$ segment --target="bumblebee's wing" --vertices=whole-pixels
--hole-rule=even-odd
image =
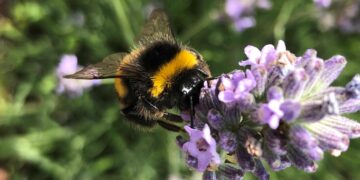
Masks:
[[[116,53],[108,56],[103,59],[103,61],[93,65],[90,65],[73,74],[64,76],[64,78],[77,79],[101,79],[118,77],[119,75],[116,74],[121,62],[123,59],[127,54],[128,53]]]
[[[161,9],[157,9],[151,12],[148,22],[147,20],[147,22],[144,26],[140,34],[135,40],[136,41],[138,45],[146,46],[156,41],[160,41],[163,40],[168,41],[175,42],[175,40],[170,27],[166,13],[162,10]]]

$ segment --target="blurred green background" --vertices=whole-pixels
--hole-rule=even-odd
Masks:
[[[99,1],[91,0],[0,0],[0,168],[6,171],[12,179],[157,179],[200,179],[200,174],[192,172],[187,168],[175,143],[175,133],[170,133],[158,128],[149,133],[135,130],[125,123],[119,111],[119,106],[112,82],[106,82],[87,91],[81,96],[75,98],[56,93],[57,81],[55,71],[62,54],[75,54],[82,66],[97,62],[107,55],[116,52],[127,51],[132,47],[134,38],[141,28],[146,16],[154,6],[163,7],[168,14],[177,39],[196,49],[206,58],[214,76],[238,68],[238,61],[245,59],[243,51],[245,46],[251,44],[260,48],[267,44],[276,44],[279,39],[284,39],[288,49],[299,56],[308,48],[316,48],[319,56],[326,59],[336,54],[344,55],[348,60],[348,65],[335,84],[344,86],[360,68],[360,34],[345,34],[335,29],[326,30],[319,25],[317,17],[318,10],[312,0],[275,0],[271,10],[256,10],[257,26],[242,32],[236,32],[230,21],[223,17],[224,11],[224,1],[215,0],[197,1],[186,0],[178,1],[167,0],[159,1],[103,0]],[[360,178],[360,140],[352,140],[350,149],[338,158],[328,155],[320,162],[318,171],[313,174],[308,174],[291,167],[283,172],[271,173],[271,179],[324,179],[331,180]],[[360,120],[359,114],[351,116]],[[255,178],[247,174],[250,179]]]

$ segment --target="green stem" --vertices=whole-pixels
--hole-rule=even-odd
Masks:
[[[286,1],[282,7],[278,16],[276,20],[276,23],[274,27],[274,36],[276,40],[279,40],[284,38],[285,33],[286,29],[285,27],[291,17],[292,13],[294,9],[297,5],[299,1]]]
[[[196,25],[190,28],[181,35],[181,40],[185,42],[190,40],[193,36],[197,34],[207,27],[212,21],[213,23],[213,19],[211,17],[211,13],[212,15],[213,11],[209,11],[209,12],[204,14],[195,24]]]
[[[129,21],[129,16],[127,16],[126,11],[125,3],[123,1],[115,0],[110,0],[111,4],[114,9],[114,11],[118,20],[118,22],[122,31],[123,36],[128,46],[131,46],[133,43],[134,36],[134,32],[131,27],[131,25]]]

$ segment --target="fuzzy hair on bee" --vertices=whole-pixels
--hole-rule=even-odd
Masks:
[[[181,44],[176,41],[170,28],[167,16],[162,10],[154,10],[151,14],[148,20],[136,41],[136,46],[129,53],[118,53],[107,56],[103,61],[93,65],[88,66],[76,73],[65,76],[65,78],[82,79],[96,79],[115,78],[115,87],[121,106],[121,110],[126,119],[133,123],[142,127],[151,128],[158,124],[167,129],[173,131],[179,131],[182,129],[175,124],[183,121],[180,116],[166,111],[171,108],[178,108],[179,110],[191,112],[191,118],[193,118],[194,108],[198,101],[198,97],[204,81],[211,76],[208,66],[198,52],[191,48]]]

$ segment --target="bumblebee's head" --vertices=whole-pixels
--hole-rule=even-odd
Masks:
[[[174,82],[173,87],[173,91],[177,91],[174,94],[178,97],[174,97],[171,99],[176,99],[177,101],[175,105],[176,106],[178,106],[180,110],[185,110],[190,108],[190,97],[193,97],[192,101],[193,104],[197,104],[200,91],[203,86],[204,81],[205,79],[208,75],[199,69],[193,69],[182,72],[179,76],[178,76]]]

